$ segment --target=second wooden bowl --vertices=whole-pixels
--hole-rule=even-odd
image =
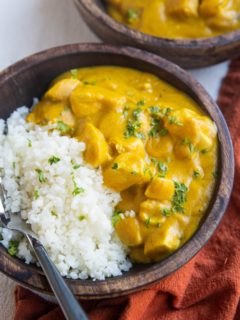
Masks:
[[[184,71],[175,65],[155,55],[134,48],[91,44],[77,44],[51,49],[29,57],[19,62],[0,73],[0,86],[1,90],[0,101],[0,118],[8,118],[15,109],[24,105],[30,107],[34,97],[40,97],[46,90],[53,79],[60,74],[70,69],[89,66],[106,65],[121,66],[135,68],[142,71],[151,73],[171,84],[193,98],[200,106],[215,122],[218,129],[219,151],[218,155],[219,163],[218,168],[219,172],[214,193],[201,225],[195,234],[183,247],[161,262],[143,265],[134,265],[132,269],[121,276],[100,281],[84,280],[67,280],[75,295],[80,298],[90,299],[115,297],[128,294],[146,287],[162,279],[185,264],[204,246],[214,232],[224,213],[231,193],[234,171],[233,149],[228,129],[220,110],[200,84],[193,79]],[[0,245],[0,271],[24,286],[39,293],[52,294],[47,281],[40,268],[33,265],[28,265],[19,259],[9,255],[4,247]]]
[[[73,0],[80,13],[91,29],[103,40],[107,43],[134,46],[157,54],[185,68],[197,68],[215,64],[228,59],[238,56],[240,53],[240,30],[239,30],[214,37],[205,39],[182,40],[174,39],[169,39],[151,36],[130,28],[116,21],[107,14],[105,8],[103,0]]]

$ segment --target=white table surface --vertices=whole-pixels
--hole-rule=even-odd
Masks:
[[[0,70],[1,70],[20,59],[33,53],[52,47],[69,43],[84,42],[95,42],[99,41],[88,28],[80,17],[71,0],[0,0]],[[221,81],[227,70],[227,63],[223,63],[212,67],[191,71],[192,75],[199,80],[212,96],[215,100],[216,99]],[[3,320],[9,320],[13,319],[14,307],[14,291],[15,283],[0,273],[0,318]]]

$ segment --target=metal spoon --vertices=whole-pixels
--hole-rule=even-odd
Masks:
[[[65,316],[67,320],[86,320],[88,319],[85,313],[64,280],[54,264],[50,259],[46,251],[43,246],[37,238],[37,237],[28,226],[21,217],[20,214],[9,214],[9,212],[6,212],[4,206],[6,198],[6,192],[3,186],[2,181],[2,177],[0,177],[0,220],[5,228],[15,231],[17,231],[24,235],[28,240],[31,247],[43,270]]]

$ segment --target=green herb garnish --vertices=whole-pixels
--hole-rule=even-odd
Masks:
[[[125,119],[127,119],[129,110],[129,107],[127,106],[125,106],[123,110],[123,115]]]
[[[19,244],[19,241],[13,239],[9,241],[8,252],[11,256],[15,256],[17,253],[18,248]]]
[[[39,190],[35,190],[34,193],[34,199],[38,199],[39,197]]]
[[[78,217],[78,220],[81,221],[85,220],[87,218],[83,215],[82,215]]]
[[[170,216],[172,212],[171,213],[171,209],[165,208],[163,209],[162,210],[162,215],[166,217],[169,217]]]
[[[130,21],[130,23],[135,21],[139,19],[140,11],[137,9],[129,9],[127,12],[127,19],[129,23]]]
[[[124,133],[125,138],[128,138],[132,136],[136,136],[137,132],[137,130],[141,127],[141,123],[139,121],[135,121],[130,119],[129,121],[128,119],[126,130]]]
[[[28,147],[32,147],[32,142],[29,138],[28,141]]]
[[[160,112],[160,107],[156,106],[151,106],[150,109],[150,111],[152,114],[156,114]]]
[[[183,123],[177,120],[176,116],[169,116],[168,119],[170,125],[184,126],[183,125]]]
[[[92,81],[84,80],[83,83],[85,85],[94,85],[92,86],[96,85],[96,81]]]
[[[50,165],[57,163],[60,161],[60,158],[55,156],[53,156],[49,158],[48,161]]]
[[[145,105],[145,101],[143,100],[141,100],[137,102],[137,106],[140,107]]]
[[[168,134],[168,130],[166,128],[162,128],[159,132],[159,135],[162,136],[166,136]]]
[[[84,192],[85,191],[84,188],[80,187],[78,187],[76,186],[73,191],[72,194],[75,196]]]
[[[135,120],[139,120],[140,113],[143,111],[139,108],[138,108],[134,110],[133,113],[133,117]]]
[[[194,145],[188,140],[190,139],[185,138],[182,140],[182,144],[185,145],[187,145],[189,149],[189,150],[192,154],[195,150]]]
[[[202,148],[201,153],[204,154],[208,153],[208,150],[207,149],[203,149]]]
[[[37,168],[37,169],[34,170],[38,173],[38,178],[40,183],[42,183],[46,182],[46,178],[45,178],[43,170]]]
[[[150,217],[146,219],[145,224],[147,228],[150,226],[151,218],[152,217]]]
[[[72,69],[71,71],[70,69],[71,76],[73,79],[77,79],[78,71],[77,69]]]
[[[158,176],[164,178],[166,175],[168,170],[168,166],[162,162],[159,161],[157,165],[157,167],[159,171]]]
[[[114,170],[117,170],[118,168],[118,163],[114,163],[112,166],[113,171]]]
[[[173,209],[172,207],[173,212],[184,213],[184,208],[183,206],[187,199],[186,196],[186,194],[188,190],[187,186],[185,184],[174,181],[175,190],[172,201]]]
[[[74,189],[72,193],[72,195],[73,195],[75,196],[80,194],[84,192],[86,190],[83,188],[78,186],[77,184],[74,176],[72,172],[72,179],[74,187]]]
[[[112,225],[115,226],[119,221],[119,220],[123,219],[121,217],[121,214],[123,214],[122,212],[118,210],[114,210],[112,218]]]
[[[56,126],[57,130],[58,130],[62,133],[66,133],[70,131],[71,128],[65,123],[64,122],[59,120],[58,122],[57,120],[57,128]]]
[[[200,172],[198,170],[194,170],[193,175],[194,178],[196,178],[200,176]]]
[[[57,217],[58,216],[56,212],[55,211],[51,211],[51,215]]]

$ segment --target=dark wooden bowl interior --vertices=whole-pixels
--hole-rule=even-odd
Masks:
[[[200,106],[215,122],[218,128],[219,148],[219,173],[214,194],[205,216],[200,227],[193,237],[179,250],[161,262],[147,265],[134,265],[130,271],[118,277],[106,279],[105,281],[79,280],[67,280],[77,297],[88,299],[113,297],[127,294],[141,289],[165,277],[179,268],[193,257],[205,244],[209,239],[219,223],[225,211],[231,193],[234,171],[233,149],[228,129],[224,119],[219,109],[203,88],[184,71],[175,65],[155,55],[136,49],[125,47],[116,47],[104,45],[80,44],[78,45],[70,45],[52,49],[43,52],[29,57],[8,68],[0,74],[0,118],[7,119],[14,110],[23,105],[30,107],[34,97],[40,97],[55,77],[65,71],[70,69],[88,66],[107,65],[127,66],[151,73],[170,83],[193,98]],[[44,276],[39,268],[33,265],[27,265],[20,260],[10,256],[4,248],[0,245],[0,270],[8,276],[25,286],[33,290],[44,293],[51,294],[51,290]]]
[[[134,46],[157,54],[185,68],[197,68],[215,64],[228,59],[238,56],[240,51],[240,29],[235,31],[223,34],[215,37],[203,39],[170,39],[157,37],[142,33],[136,30],[128,28],[127,26],[116,21],[109,16],[106,11],[105,0],[73,0],[80,13],[91,29],[104,41],[111,44]]]

